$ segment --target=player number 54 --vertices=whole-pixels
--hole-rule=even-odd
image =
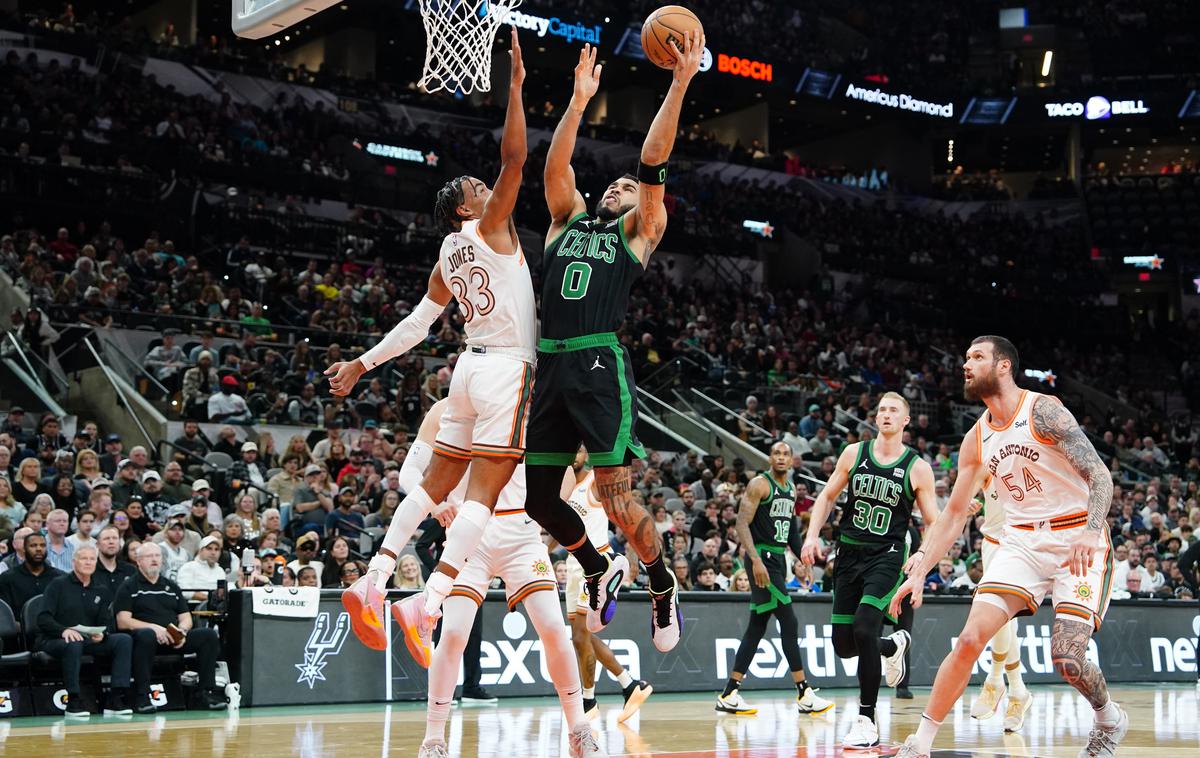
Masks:
[[[1010,493],[1014,501],[1022,502],[1027,492],[1042,492],[1042,483],[1030,472],[1028,468],[1022,468],[1023,473],[1024,489],[1018,484],[1016,484],[1012,481],[1016,475],[1015,473],[1009,473],[1000,478]]]

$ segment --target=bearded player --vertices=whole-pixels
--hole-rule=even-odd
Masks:
[[[417,758],[448,758],[445,728],[451,708],[459,665],[478,610],[494,576],[504,582],[510,613],[521,602],[542,643],[547,666],[564,710],[569,730],[568,742],[570,758],[602,758],[605,754],[596,741],[583,710],[579,675],[557,601],[557,587],[539,525],[526,518],[522,507],[525,485],[523,468],[519,466],[502,491],[493,517],[483,538],[462,569],[442,607],[442,633],[429,667],[426,733]],[[449,400],[442,400],[430,407],[416,438],[428,444],[435,439]],[[460,504],[468,485],[464,479],[449,496],[451,504]],[[392,611],[399,621],[399,604],[392,604]],[[411,653],[413,643],[406,638]]]
[[[609,519],[619,527],[646,568],[652,605],[651,628],[655,648],[666,653],[678,643],[682,623],[675,580],[664,561],[660,538],[649,513],[632,498],[628,463],[646,454],[637,437],[634,381],[629,353],[616,338],[628,308],[629,292],[666,230],[665,182],[686,89],[701,65],[704,36],[688,32],[677,55],[671,85],[646,135],[637,177],[623,176],[606,189],[592,217],[577,187],[570,162],[583,113],[598,89],[601,67],[595,64],[597,50],[585,44],[575,71],[574,94],[554,134],[545,162],[544,185],[551,220],[543,262],[541,312],[542,337],[538,343],[537,376],[528,430],[526,461],[529,490],[527,510],[544,525],[575,515],[560,496],[563,468],[571,464],[581,443],[589,452],[599,494]],[[610,561],[596,552],[573,549],[589,543],[582,527],[565,540],[548,528],[558,541],[571,550],[583,568],[589,602],[588,629],[598,633],[615,614],[617,594],[629,566],[622,555]]]
[[[915,505],[927,525],[938,519],[932,467],[901,440],[910,418],[908,400],[893,391],[881,396],[876,413],[878,438],[848,446],[842,453],[831,476],[815,502],[801,559],[811,565],[823,552],[818,535],[843,488],[850,487],[847,505],[839,522],[839,544],[833,579],[832,620],[834,652],[843,659],[858,656],[859,710],[842,742],[846,749],[868,749],[880,744],[875,716],[882,670],[889,688],[902,681],[906,672],[905,653],[911,638],[904,628],[882,639],[883,620],[898,621],[898,610],[887,611],[890,600],[903,578],[902,571],[908,552],[908,525]]]
[[[787,588],[788,574],[785,552],[790,546],[794,554],[802,551],[795,515],[796,491],[790,477],[792,450],[786,442],[776,442],[770,450],[770,471],[752,478],[738,508],[736,527],[739,541],[751,561],[751,613],[749,623],[737,650],[731,675],[722,694],[718,696],[715,710],[726,713],[749,714],[758,712],[741,698],[739,689],[772,617],[778,622],[783,653],[788,663],[797,691],[797,710],[803,714],[823,714],[834,707],[833,702],[817,696],[806,680],[798,641],[799,629]]]
[[[997,552],[980,581],[967,621],[950,655],[943,660],[916,734],[909,736],[898,755],[908,758],[928,758],[939,726],[963,692],[982,648],[1014,615],[1033,615],[1045,596],[1050,595],[1055,611],[1050,654],[1059,674],[1088,700],[1095,712],[1095,722],[1080,758],[1112,757],[1129,727],[1129,717],[1110,697],[1102,671],[1085,657],[1089,641],[1107,610],[1112,588],[1113,558],[1106,520],[1112,497],[1112,476],[1069,411],[1054,397],[1020,389],[1015,382],[1020,363],[1015,345],[1001,336],[981,336],[972,341],[963,366],[965,396],[988,407],[964,438],[959,453],[959,474],[943,517],[926,534],[925,543],[906,567],[909,577],[893,597],[893,609],[910,593],[914,607],[920,606],[925,575],[962,530],[971,513],[970,502],[990,475],[1005,513],[1005,527]]]

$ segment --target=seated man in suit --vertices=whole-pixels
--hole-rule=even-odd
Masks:
[[[35,532],[27,535],[24,541],[25,560],[13,569],[0,574],[0,598],[8,603],[17,619],[21,619],[22,610],[30,598],[43,594],[53,580],[63,575],[63,572],[54,568],[47,563],[47,541],[45,535]]]
[[[112,620],[112,596],[106,584],[94,581],[98,554],[94,545],[86,544],[76,550],[73,557],[73,571],[50,582],[43,596],[43,606],[37,617],[37,648],[62,661],[64,683],[67,691],[66,716],[86,719],[96,707],[81,696],[80,678],[81,658],[85,654],[111,658],[111,695],[104,715],[127,715],[132,713],[129,703],[130,669],[132,641],[128,635],[121,633],[111,634]],[[89,634],[75,630],[77,625],[105,630]]]
[[[159,545],[144,542],[137,550],[138,573],[124,582],[118,589],[112,606],[118,629],[129,631],[133,638],[133,677],[136,712],[151,713],[156,710],[149,697],[149,683],[154,656],[159,652],[196,653],[200,687],[193,707],[212,710],[222,710],[228,705],[224,695],[215,692],[215,668],[220,649],[218,634],[213,628],[194,629],[192,616],[179,586],[162,575],[163,554]]]

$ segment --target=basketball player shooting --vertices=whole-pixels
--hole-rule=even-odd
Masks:
[[[909,736],[898,755],[907,758],[928,758],[939,726],[964,691],[982,648],[1015,615],[1033,615],[1046,595],[1050,593],[1055,611],[1050,654],[1059,674],[1088,700],[1095,712],[1095,722],[1080,758],[1111,757],[1130,726],[1127,713],[1110,698],[1102,671],[1085,657],[1090,637],[1103,621],[1112,587],[1113,557],[1106,521],[1112,498],[1112,476],[1069,411],[1056,398],[1020,389],[1015,382],[1020,361],[1014,344],[1000,336],[981,336],[972,342],[963,365],[966,399],[981,401],[988,407],[964,439],[959,454],[959,473],[945,511],[926,535],[925,543],[905,567],[909,577],[891,600],[893,614],[908,594],[919,608],[925,576],[961,532],[971,512],[971,500],[990,474],[1007,519],[998,550],[982,576],[967,621],[951,653],[942,663],[916,734]]]
[[[623,555],[609,560],[591,547],[581,524],[572,534],[559,534],[566,519],[579,519],[559,495],[565,467],[571,465],[582,442],[595,469],[597,490],[609,519],[619,527],[647,569],[652,607],[651,626],[654,645],[665,653],[679,641],[682,619],[677,604],[677,584],[664,562],[659,536],[649,513],[632,498],[628,463],[646,455],[636,436],[635,390],[630,357],[615,335],[627,312],[629,292],[664,233],[667,222],[664,184],[685,93],[700,64],[704,45],[704,34],[689,32],[676,52],[672,83],[646,135],[637,177],[626,175],[609,184],[591,216],[570,165],[579,126],[588,103],[598,90],[601,71],[594,48],[585,44],[575,71],[574,94],[554,135],[546,158],[544,184],[551,220],[543,263],[542,328],[526,456],[529,491],[527,509],[561,544],[570,549],[583,568],[589,600],[588,629],[596,634],[614,617],[617,594],[628,565]]]
[[[493,189],[476,177],[464,176],[450,181],[439,191],[434,208],[438,223],[448,232],[428,281],[428,291],[416,308],[374,347],[356,360],[335,363],[326,370],[333,395],[347,396],[364,373],[422,344],[451,299],[456,300],[465,322],[467,348],[457,366],[448,395],[448,403],[434,446],[415,444],[408,454],[429,465],[419,483],[408,483],[407,496],[389,526],[380,551],[370,561],[367,573],[342,594],[356,635],[370,648],[382,650],[387,646],[382,621],[384,588],[400,552],[421,522],[432,512],[448,530],[441,562],[427,584],[425,596],[415,595],[401,603],[401,622],[407,638],[427,650],[432,623],[460,568],[479,542],[499,496],[524,453],[525,424],[532,386],[536,319],[532,282],[512,218],[527,155],[526,125],[521,94],[525,73],[516,28],[512,32],[510,91],[501,148],[501,169]],[[443,504],[472,462],[469,484],[461,512]],[[417,660],[428,667],[428,657]]]

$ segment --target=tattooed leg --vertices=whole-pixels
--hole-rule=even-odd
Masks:
[[[1063,679],[1087,699],[1094,709],[1100,709],[1107,705],[1110,699],[1103,673],[1098,666],[1086,659],[1087,644],[1094,630],[1091,623],[1068,620],[1060,617],[1055,619],[1053,627],[1051,648],[1053,664]]]
[[[623,532],[643,563],[650,563],[659,558],[661,552],[657,530],[650,514],[633,499],[628,467],[596,467],[595,472],[597,490],[608,518]]]

